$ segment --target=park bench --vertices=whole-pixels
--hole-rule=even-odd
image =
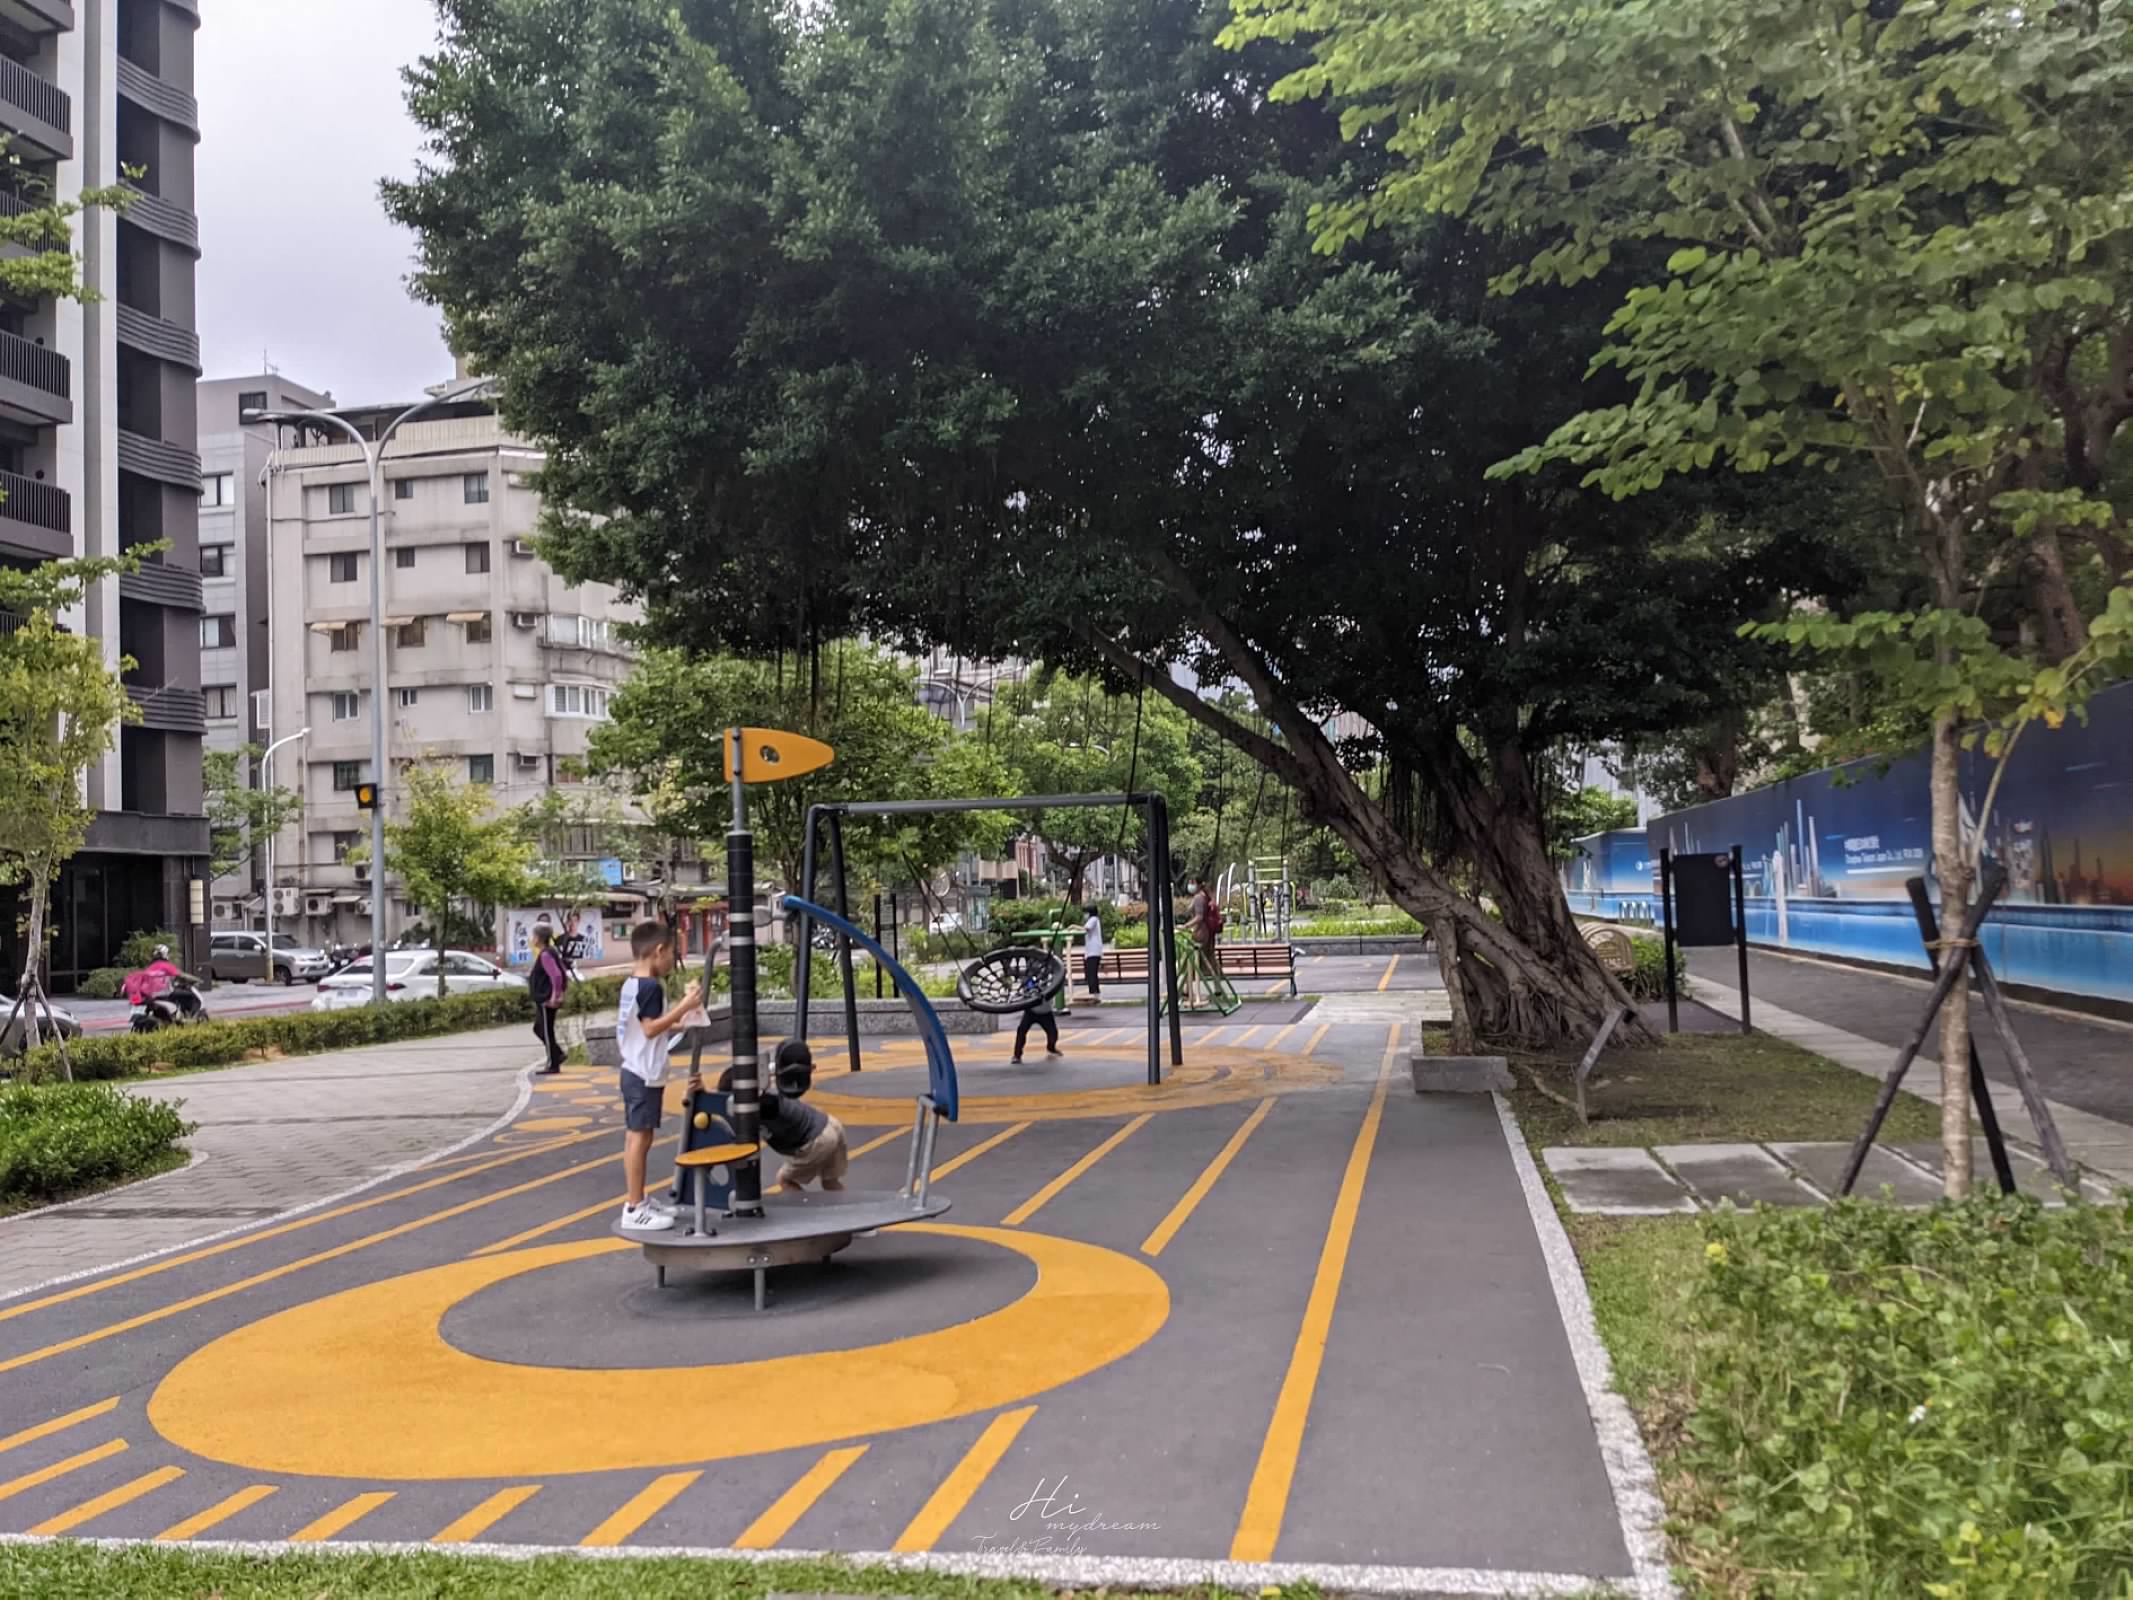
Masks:
[[[1608,971],[1618,977],[1625,977],[1634,971],[1636,963],[1634,945],[1630,937],[1619,928],[1603,924],[1586,926],[1583,936]]]
[[[1223,972],[1231,978],[1273,978],[1287,981],[1292,995],[1298,993],[1294,947],[1273,943],[1218,944],[1217,953]],[[1128,983],[1146,982],[1148,977],[1148,952],[1147,948],[1109,949],[1102,958],[1101,974],[1104,980]]]

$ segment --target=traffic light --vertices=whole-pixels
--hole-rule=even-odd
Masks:
[[[357,783],[354,791],[358,808],[364,810],[372,810],[376,808],[377,800],[377,786],[370,782]]]

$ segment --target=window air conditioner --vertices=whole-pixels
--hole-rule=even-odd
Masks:
[[[327,895],[309,895],[304,897],[304,910],[306,915],[314,917],[329,916],[332,912],[332,904],[331,897]]]
[[[275,913],[279,916],[293,916],[297,914],[299,902],[299,891],[294,888],[275,888],[272,893]]]
[[[355,878],[359,882],[367,881],[370,873],[369,863],[360,863],[355,865],[353,869]]]
[[[529,558],[534,557],[537,553],[536,548],[533,542],[525,539],[512,539],[510,547],[510,552],[513,556]]]
[[[531,630],[537,627],[539,619],[537,613],[513,611],[509,615],[509,621],[514,628],[525,630]]]
[[[358,917],[367,917],[371,915],[372,909],[372,900],[368,897],[363,897],[357,903],[355,909]]]
[[[517,769],[523,771],[539,771],[543,765],[543,757],[538,753],[518,753],[515,757]]]

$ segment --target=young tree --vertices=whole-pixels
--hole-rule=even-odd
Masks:
[[[2081,651],[2107,589],[2133,581],[2133,536],[2111,489],[2133,407],[2133,8],[2119,0],[2033,6],[1852,0],[1684,0],[1668,5],[1539,6],[1506,0],[1388,9],[1347,0],[1239,0],[1233,42],[1316,35],[1315,60],[1276,87],[1282,97],[1340,96],[1348,129],[1395,156],[1391,170],[1319,212],[1321,247],[1337,248],[1377,225],[1457,213],[1524,249],[1499,287],[1561,291],[1621,256],[1666,262],[1622,299],[1596,363],[1627,379],[1622,402],[1582,412],[1507,465],[1517,474],[1564,462],[1619,497],[1716,465],[1753,473],[1790,462],[1872,461],[1928,594],[1893,639],[1877,618],[1881,673],[1931,718],[1933,868],[1951,924],[1972,896],[1957,777],[1963,722]],[[1968,995],[1959,985],[1940,1018],[1946,1184],[1958,1196],[1969,1185]],[[2013,629],[1995,636],[1975,627],[1979,606],[2012,584],[2025,599]]]
[[[0,882],[23,886],[25,959],[16,990],[17,1007],[24,1015],[25,1048],[35,1048],[39,1034],[40,964],[46,954],[49,893],[63,863],[80,849],[95,814],[85,791],[86,774],[114,746],[120,724],[139,717],[119,678],[133,663],[122,656],[116,672],[104,660],[100,640],[62,628],[59,618],[81,603],[88,586],[132,568],[132,560],[89,558],[53,562],[27,569],[0,569]]]
[[[515,816],[494,814],[488,787],[461,783],[439,767],[418,762],[406,768],[406,819],[386,823],[387,866],[398,875],[406,895],[430,924],[437,960],[437,995],[447,993],[443,958],[451,919],[459,906],[473,904],[492,916],[497,908],[526,902],[538,888],[534,846],[525,837]],[[373,951],[372,960],[383,961],[386,952]]]
[[[536,851],[532,898],[561,913],[605,902],[609,886],[596,870],[583,864],[586,856],[634,861],[650,842],[647,826],[630,818],[623,796],[607,784],[594,782],[547,788],[537,798],[514,808],[510,815],[522,838]]]
[[[298,791],[280,786],[256,788],[247,780],[247,769],[255,769],[263,751],[249,742],[235,750],[206,751],[203,756],[203,784],[210,829],[210,878],[220,878],[235,871],[246,862],[260,841],[270,839],[301,816],[302,798]]]

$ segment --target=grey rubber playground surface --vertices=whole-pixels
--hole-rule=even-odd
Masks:
[[[1537,1181],[1488,1097],[1417,1097],[1405,1086],[1399,1025],[1240,1020],[1189,1030],[1186,1068],[1150,1090],[1137,1025],[1091,1031],[1065,1062],[1010,1069],[1005,1038],[960,1041],[966,1115],[936,1149],[937,1191],[955,1200],[944,1229],[896,1228],[860,1240],[831,1264],[774,1271],[768,1311],[751,1311],[747,1278],[672,1272],[663,1292],[637,1251],[609,1240],[618,1190],[618,1108],[609,1073],[586,1070],[541,1084],[514,1124],[445,1163],[247,1234],[0,1301],[0,1534],[385,1541],[905,1552],[1091,1582],[1314,1567],[1330,1586],[1401,1594],[1559,1592],[1638,1576],[1635,1488],[1599,1446],[1590,1331],[1570,1315],[1552,1213],[1536,1226]],[[872,1040],[861,1079],[826,1069],[815,1095],[848,1123],[854,1187],[892,1189],[902,1177],[918,1057],[909,1044]],[[556,1411],[588,1384],[615,1384],[613,1414]],[[909,1407],[902,1426],[867,1426],[881,1404]],[[1042,1302],[1043,1321],[1009,1340],[1011,1318]]]

